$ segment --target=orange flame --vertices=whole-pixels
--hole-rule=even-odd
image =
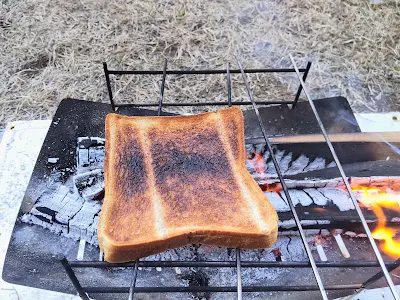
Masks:
[[[254,152],[255,156],[252,160],[248,160],[249,165],[253,168],[254,172],[261,174],[263,174],[265,169],[265,165],[264,162],[263,157],[260,153]]]
[[[381,249],[387,254],[395,258],[400,257],[400,242],[392,238],[397,234],[397,230],[386,226],[387,220],[382,208],[386,208],[400,212],[400,194],[396,194],[390,189],[384,192],[376,188],[360,187],[352,188],[360,197],[361,205],[370,208],[378,218],[378,223],[376,229],[372,233],[373,239],[382,240]]]

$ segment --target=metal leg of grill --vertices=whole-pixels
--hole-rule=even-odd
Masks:
[[[304,92],[313,112],[332,155],[347,189],[351,199],[360,219],[364,229],[367,235],[376,257],[379,263],[383,273],[387,281],[393,295],[396,300],[399,300],[400,298],[395,287],[381,255],[377,246],[373,238],[370,230],[363,214],[352,190],[350,184],[346,175],[337,156],[336,152],[331,142],[314,104],[309,95],[308,91],[302,78],[295,62],[292,56],[290,54],[290,58],[295,69],[296,73]]]
[[[241,270],[241,264],[240,249],[236,249],[236,257],[237,281],[237,296],[238,300],[242,300],[242,287]]]
[[[229,61],[227,64],[227,69],[226,78],[227,82],[228,98],[228,106],[231,107],[232,105],[231,83],[230,68]]]
[[[84,300],[90,300],[90,299],[86,293],[84,291],[79,281],[76,276],[67,259],[65,257],[61,259],[61,263],[75,288],[78,293],[79,297]]]
[[[167,59],[165,59],[164,62],[163,70],[162,81],[160,89],[159,103],[158,106],[158,116],[160,116],[162,111],[163,100],[164,96],[164,92],[166,76],[167,66]]]
[[[300,84],[296,94],[295,99],[291,108],[294,109],[296,106],[302,91],[302,85]],[[308,75],[309,71],[311,67],[311,62],[308,62],[304,73],[303,74],[303,81],[305,82],[306,79]]]
[[[294,206],[281,172],[280,167],[277,161],[270,142],[257,107],[245,73],[244,72],[240,60],[236,57],[247,91],[248,95],[251,101],[256,115],[264,138],[268,148],[268,150],[271,155],[275,169],[277,173],[290,207],[297,226],[308,257],[315,277],[323,299],[328,299],[328,297],[314,259],[312,255],[311,250],[308,244],[306,239],[305,234]]]
[[[136,260],[135,263],[134,268],[132,270],[132,278],[130,287],[129,291],[129,295],[128,299],[131,300],[133,300],[135,291],[136,279],[137,279],[138,267],[138,261],[140,260]]]
[[[116,107],[114,102],[113,97],[110,80],[109,75],[110,74],[108,70],[107,63],[105,62],[103,62],[103,67],[105,75],[107,88],[109,96],[110,103],[114,112],[116,109]]]

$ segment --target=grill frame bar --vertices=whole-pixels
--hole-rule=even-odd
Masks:
[[[188,102],[172,103],[163,103],[163,94],[166,75],[196,75],[227,74],[229,83],[227,88],[229,94],[231,91],[230,74],[239,74],[241,73],[240,69],[228,69],[200,70],[167,70],[166,66],[167,62],[165,58],[163,70],[109,70],[106,62],[103,62],[103,66],[109,98],[109,100],[114,111],[118,108],[129,107],[156,107],[160,110],[162,106],[166,107],[211,106],[252,105],[251,101],[231,101],[231,95],[228,95],[228,102],[210,102],[192,103]],[[110,75],[162,75],[162,82],[161,87],[162,95],[158,102],[138,104],[133,103],[121,104],[115,103],[111,86]],[[259,69],[245,69],[244,72],[249,74],[264,73],[294,73],[297,71],[293,68],[263,68]],[[291,104],[293,109],[298,101],[303,87],[300,84],[294,100],[270,101],[256,101],[256,104],[262,105],[281,104]],[[300,73],[304,73],[304,78],[306,78],[311,67],[311,62],[308,62],[306,68],[299,69]]]
[[[240,261],[240,249],[236,249],[236,261],[196,261],[139,261],[124,263],[109,263],[102,261],[69,261],[65,258],[61,259],[61,263],[79,295],[83,299],[89,299],[88,293],[129,293],[129,299],[133,299],[134,293],[203,292],[237,292],[237,299],[242,300],[242,292],[315,291],[320,291],[323,298],[327,299],[325,290],[342,290],[351,289],[359,292],[374,282],[386,275],[385,270],[392,271],[400,265],[400,258],[393,262],[367,261],[314,262],[310,251],[309,256],[309,261],[296,262],[278,261],[274,262],[270,261],[261,262],[247,261]],[[304,83],[311,68],[311,62],[308,62],[306,68],[298,69],[292,58],[293,68],[273,69],[243,69],[239,60],[240,69],[231,69],[228,62],[226,69],[208,70],[167,70],[167,59],[164,60],[163,70],[159,71],[135,70],[109,70],[107,65],[104,61],[103,66],[110,103],[114,112],[120,107],[158,107],[158,116],[162,115],[162,107],[191,106],[222,106],[243,105],[252,105],[256,112],[258,105],[285,104],[291,104],[294,110],[303,90],[306,95],[307,100],[311,102]],[[318,285],[311,285],[303,286],[299,285],[287,286],[241,286],[241,268],[313,268],[314,274],[318,274],[318,269],[314,269],[313,266],[321,268],[381,267],[381,271],[377,273],[363,283],[357,284],[321,286],[316,275]],[[237,280],[237,287],[212,287],[208,286],[184,287],[136,287],[136,279],[138,275],[138,267],[214,267],[218,268],[225,267],[236,268]],[[220,74],[226,74],[228,97],[227,102],[177,103],[163,103],[166,75],[179,75]],[[158,103],[132,104],[119,104],[114,102],[110,79],[110,75],[162,75]],[[296,73],[300,83],[294,101],[255,101],[244,75],[253,73]],[[98,287],[82,286],[75,274],[73,268],[119,268],[122,267],[132,268],[132,277],[130,287]],[[230,75],[241,73],[246,85],[250,101],[238,101],[232,102],[231,89],[231,80]],[[304,234],[301,224],[297,223],[299,232]],[[264,138],[268,146],[268,138],[263,131]],[[296,215],[294,207],[290,200],[292,211]],[[262,129],[263,129],[262,120],[258,120]],[[282,177],[281,186],[286,186]],[[287,193],[287,200],[291,196]],[[271,151],[273,158],[276,155]],[[304,74],[300,78],[300,73]]]

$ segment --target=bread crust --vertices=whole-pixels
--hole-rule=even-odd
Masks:
[[[157,117],[128,117],[110,113],[106,118],[105,195],[98,228],[99,245],[105,256],[105,260],[111,262],[123,262],[162,252],[166,250],[194,243],[245,249],[269,248],[277,239],[278,219],[276,212],[258,185],[247,171],[245,164],[244,133],[243,114],[239,108],[233,107],[215,112],[191,116]]]

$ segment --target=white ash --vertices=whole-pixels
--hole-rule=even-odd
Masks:
[[[92,244],[97,244],[97,230],[98,214],[101,209],[101,203],[94,201],[86,201],[76,193],[71,193],[67,186],[62,185],[51,193],[44,193],[37,201],[29,213],[24,214],[21,218],[22,222],[38,225],[48,229],[53,232],[77,240],[83,238]]]
[[[77,192],[83,199],[87,200],[91,200],[95,197],[99,195],[104,189],[104,173],[103,169],[97,169],[92,171],[87,172],[74,176],[74,182]]]
[[[293,189],[289,189],[288,192],[294,206],[296,206],[300,203],[303,206],[308,206],[312,204],[313,204],[313,199],[311,199],[309,195],[302,190]],[[288,200],[284,192],[282,191],[281,190],[280,195],[285,202],[288,203]]]
[[[48,158],[47,162],[48,160],[48,163],[50,163],[54,164],[58,162],[59,158]]]

